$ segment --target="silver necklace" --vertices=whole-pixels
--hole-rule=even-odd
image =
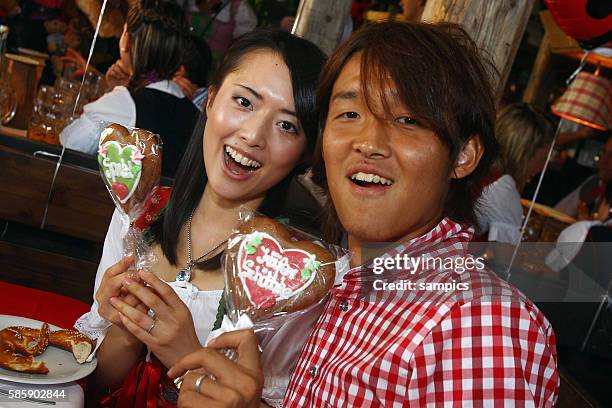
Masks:
[[[223,240],[213,248],[205,253],[201,256],[196,259],[192,259],[192,242],[191,238],[192,220],[195,210],[193,210],[190,215],[188,221],[187,237],[188,247],[188,260],[186,266],[182,270],[178,272],[176,277],[176,281],[183,284],[190,281],[192,277],[194,268],[200,261],[204,259],[208,256],[213,253],[227,243],[227,239]]]

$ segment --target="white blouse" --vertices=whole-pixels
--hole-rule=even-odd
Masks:
[[[97,154],[98,145],[101,128],[101,123],[106,122],[117,123],[129,127],[134,127],[136,123],[136,106],[128,89],[123,86],[118,86],[95,101],[84,106],[82,114],[62,131],[59,136],[61,144],[67,148],[89,154]],[[150,84],[146,87],[164,92],[180,98],[184,97],[182,90],[175,82],[168,80],[164,80]]]
[[[189,309],[192,315],[196,333],[202,345],[211,331],[216,318],[217,309],[223,290],[201,291],[191,283],[187,283],[186,287],[182,287],[173,282],[167,282]],[[115,210],[105,239],[102,257],[96,275],[94,293],[96,293],[105,272],[109,267],[116,263],[124,256],[123,249],[123,238],[128,226],[119,212]],[[102,341],[111,324],[98,314],[98,304],[95,297],[90,311],[79,318],[75,324],[75,328],[91,338],[98,340],[98,346]]]
[[[271,406],[280,407],[286,390],[302,349],[316,321],[321,314],[325,303],[323,301],[301,314],[295,314],[279,321],[282,325],[272,323],[268,326],[275,329],[271,331],[261,330],[258,334],[263,352],[261,356],[265,380],[262,398]],[[221,290],[206,291],[200,290],[190,283],[184,288],[173,282],[167,282],[189,309],[192,315],[196,333],[201,344],[204,345],[216,319],[217,308],[222,294]],[[94,294],[98,289],[106,269],[116,263],[124,256],[123,237],[127,231],[129,223],[115,210],[105,239],[102,257],[96,274]],[[75,324],[76,329],[92,338],[97,340],[97,348],[101,344],[111,324],[99,315],[95,297],[90,311],[79,318]],[[348,257],[344,257],[337,262],[336,284],[342,281],[342,276],[348,269]]]
[[[476,214],[478,226],[480,231],[488,231],[488,241],[502,242],[512,244],[518,243],[520,239],[520,231],[523,218],[523,212],[520,200],[520,196],[516,186],[515,180],[510,175],[506,174],[484,188],[482,194],[477,203]]]

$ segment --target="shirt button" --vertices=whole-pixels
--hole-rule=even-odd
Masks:
[[[313,366],[309,368],[309,375],[311,379],[315,377],[317,373],[317,367],[315,366]]]
[[[347,312],[349,309],[349,305],[348,301],[342,301],[340,304],[340,309],[345,312]]]

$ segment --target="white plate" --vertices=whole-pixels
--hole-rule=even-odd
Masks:
[[[37,361],[43,361],[49,370],[48,374],[32,374],[13,371],[0,368],[0,379],[8,381],[29,384],[60,384],[75,381],[85,377],[95,370],[98,361],[94,358],[90,363],[81,364],[77,363],[72,353],[53,346],[49,346],[44,353],[39,356],[35,357]],[[40,329],[42,322],[35,320],[16,316],[6,315],[0,315],[0,330],[10,326],[22,326]],[[60,330],[61,328],[53,325],[49,325],[51,330]]]

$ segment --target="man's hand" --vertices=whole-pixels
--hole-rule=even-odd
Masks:
[[[260,407],[264,379],[261,364],[257,338],[252,330],[243,330],[225,333],[212,341],[208,346],[186,356],[177,362],[168,373],[170,377],[175,378],[185,374],[189,369],[190,373],[183,380],[178,402],[179,407],[185,408],[206,406],[240,408],[251,408]],[[238,358],[235,363],[220,353],[224,349],[233,349],[237,351]],[[200,374],[190,371],[197,370]],[[199,387],[195,385],[199,382]]]

